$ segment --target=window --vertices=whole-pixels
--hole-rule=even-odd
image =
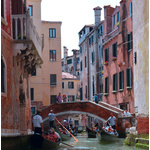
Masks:
[[[109,48],[108,48],[106,49],[105,50],[105,63],[106,61],[109,62]]]
[[[117,22],[119,22],[120,18],[120,12],[118,12],[117,15]]]
[[[50,104],[53,104],[57,102],[57,97],[56,99],[57,95],[51,95],[50,98]]]
[[[112,54],[113,56],[111,57],[117,57],[117,43],[114,43],[112,46],[112,50],[113,50]]]
[[[95,89],[94,80],[94,75],[93,77],[93,81],[92,85],[93,97],[95,93]]]
[[[121,92],[124,88],[124,71],[120,71],[122,72],[119,72],[119,91]]]
[[[6,69],[5,64],[2,58],[1,59],[1,92],[6,93]]]
[[[64,82],[62,82],[62,87],[64,90]]]
[[[127,89],[131,89],[132,87],[132,68],[128,68],[126,71],[126,75],[127,85]]]
[[[109,90],[109,78],[107,76],[105,79],[105,94],[109,95],[108,94]]]
[[[67,64],[72,64],[72,59],[68,59],[67,62]]]
[[[70,89],[74,89],[74,82],[68,82],[68,88]]]
[[[87,57],[85,55],[85,69],[87,66]]]
[[[113,92],[116,92],[117,90],[117,73],[113,75]]]
[[[1,0],[1,17],[5,18],[4,17],[4,0]]]
[[[52,28],[50,28],[49,31],[49,37],[52,38],[56,38],[56,29]]]
[[[36,68],[33,73],[32,72],[31,76],[36,76]]]
[[[115,19],[115,14],[114,17],[114,26],[116,24]]]
[[[50,85],[53,86],[57,85],[56,78],[56,74],[51,74],[50,77]]]
[[[56,61],[56,50],[50,50],[50,61]]]
[[[31,96],[31,101],[35,100],[34,99],[34,88],[30,88]]]
[[[33,5],[29,5],[29,15],[32,16],[33,16]]]
[[[36,107],[31,107],[31,115],[34,115],[36,112]]]
[[[68,101],[71,101],[69,102],[74,101],[75,101],[75,96],[73,95],[68,95]]]
[[[82,46],[80,46],[80,53],[82,53]]]
[[[132,50],[132,31],[131,33],[127,35],[127,48],[128,52]]]
[[[86,89],[85,98],[87,98],[87,86],[84,88]]]
[[[132,17],[132,1],[130,4],[130,17]]]
[[[78,126],[79,125],[79,121],[77,120],[74,121],[75,126]]]
[[[42,51],[44,47],[44,34],[41,35],[42,41]]]
[[[92,55],[92,63],[94,63],[94,52],[93,50],[91,57]]]
[[[80,71],[82,71],[82,60],[80,63]]]

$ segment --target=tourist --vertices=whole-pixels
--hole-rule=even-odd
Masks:
[[[48,115],[50,124],[50,128],[53,127],[54,128],[55,115],[54,114],[52,109]]]
[[[61,98],[61,93],[59,93],[59,95],[55,98],[57,98],[57,102],[60,103],[62,101]]]
[[[123,116],[131,116],[131,115],[126,109],[123,113]]]
[[[98,127],[98,119],[96,118],[94,118],[94,127]]]
[[[67,102],[68,101],[68,97],[67,99],[66,94],[63,94],[63,102]]]
[[[116,125],[116,117],[112,115],[114,114],[112,113],[111,112],[111,116],[107,119],[106,124],[109,120],[110,124],[115,131]]]
[[[43,121],[41,115],[40,116],[41,110],[37,110],[37,114],[33,116],[33,128],[34,134],[38,133],[42,135],[42,132],[44,132],[43,123]]]
[[[72,121],[70,117],[69,124],[69,125],[72,130]]]
[[[95,103],[99,104],[98,103],[98,98],[97,94],[95,94],[94,99]]]

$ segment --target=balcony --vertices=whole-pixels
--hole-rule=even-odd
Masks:
[[[34,66],[31,64],[36,64],[36,66],[41,66],[41,65],[43,62],[41,58],[42,41],[38,34],[38,33],[35,26],[34,26],[32,18],[30,18],[30,17],[28,10],[26,14],[20,14],[12,15],[12,38],[14,39],[13,42],[13,55],[19,57],[17,56],[21,56],[20,58],[21,62],[24,58],[26,58],[26,62],[28,62],[28,66],[30,66],[31,67],[27,69],[30,70]],[[26,63],[25,65],[27,65]]]
[[[27,12],[26,14],[22,14],[12,15],[12,30],[13,28],[12,35],[15,43],[31,43],[31,41],[37,51],[41,56],[42,41],[38,34],[36,30],[36,27],[34,26],[32,18],[30,18],[30,16]]]

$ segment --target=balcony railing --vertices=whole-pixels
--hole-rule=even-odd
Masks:
[[[14,40],[27,40],[32,41],[36,49],[38,50],[39,54],[41,54],[41,50],[42,44],[41,38],[39,36],[37,30],[36,32],[36,27],[34,26],[32,18],[30,18],[30,16],[27,12],[26,14],[22,14],[12,15],[12,35]]]

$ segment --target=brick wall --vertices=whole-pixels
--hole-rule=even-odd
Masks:
[[[139,134],[149,134],[149,117],[139,117],[135,118],[137,119],[137,130]]]

